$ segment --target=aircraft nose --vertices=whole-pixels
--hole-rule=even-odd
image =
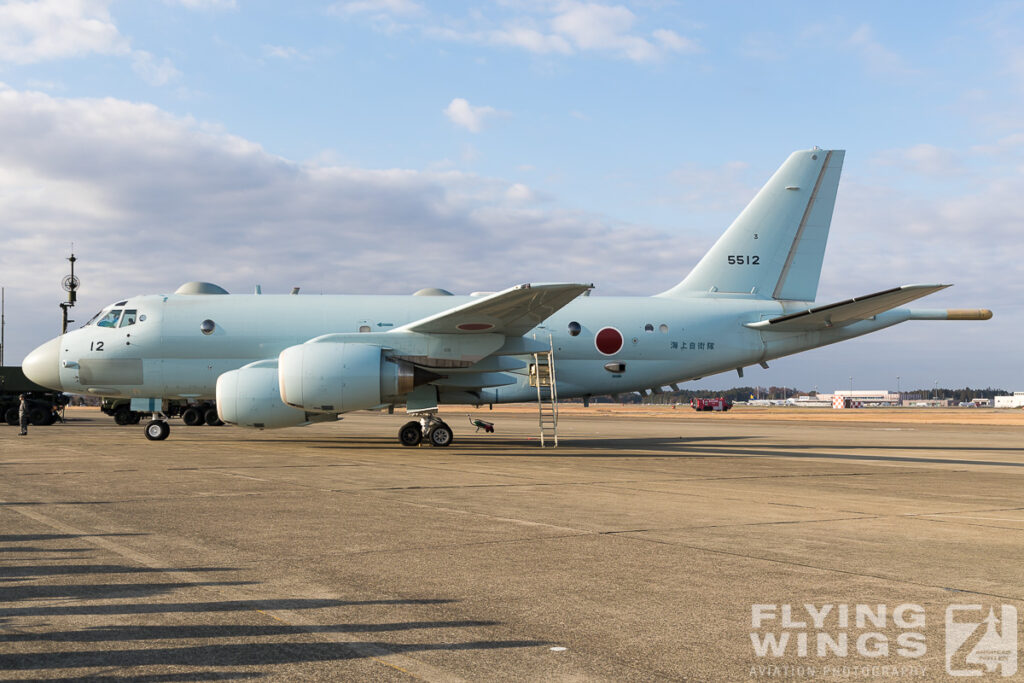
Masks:
[[[61,338],[59,337],[46,342],[35,349],[23,360],[22,369],[25,375],[33,382],[58,391],[62,390],[59,373],[59,362]]]

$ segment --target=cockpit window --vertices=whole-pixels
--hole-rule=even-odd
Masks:
[[[117,326],[117,323],[122,311],[121,309],[116,309],[109,312],[101,319],[96,323],[98,327],[108,327],[112,328]]]
[[[104,311],[101,310],[101,311],[96,314],[86,322],[84,326],[88,326],[92,324],[103,315]]]
[[[120,327],[126,327],[135,324],[137,319],[137,310],[132,309],[125,310],[120,323]]]

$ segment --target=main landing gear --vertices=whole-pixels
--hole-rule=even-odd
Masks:
[[[408,447],[418,446],[424,441],[435,447],[447,447],[453,442],[453,432],[449,425],[433,414],[425,414],[417,420],[411,421],[403,425],[398,434],[399,440],[402,445]]]

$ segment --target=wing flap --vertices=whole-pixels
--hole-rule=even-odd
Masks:
[[[393,329],[389,334],[405,331],[427,334],[475,334],[488,333],[516,337],[522,336],[573,300],[594,286],[589,284],[567,283],[548,284],[522,284]]]
[[[750,324],[745,326],[764,331],[792,332],[801,331],[812,331],[842,326],[869,319],[879,314],[951,286],[940,284],[928,285],[908,285],[805,310]]]

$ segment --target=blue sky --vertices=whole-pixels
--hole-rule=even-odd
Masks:
[[[831,301],[913,282],[954,282],[956,286],[926,300],[929,307],[992,307],[997,317],[988,323],[909,323],[867,338],[776,362],[770,371],[749,371],[745,381],[829,390],[838,387],[894,388],[897,374],[903,387],[964,384],[1024,389],[1020,352],[1024,231],[1024,6],[1020,3],[932,3],[926,11],[900,3],[696,3],[655,0],[634,3],[512,0],[474,5],[407,0],[315,2],[49,0],[0,3],[0,235],[0,283],[7,289],[7,364],[55,332],[65,253],[74,240],[83,284],[78,320],[126,294],[173,290],[184,280],[212,280],[233,291],[285,291],[298,284],[306,292],[409,292],[431,284],[460,292],[496,289],[524,281],[593,280],[598,295],[655,293],[678,283],[791,150],[817,145],[848,150],[818,300]],[[701,386],[731,386],[740,380],[729,375],[706,379]]]

